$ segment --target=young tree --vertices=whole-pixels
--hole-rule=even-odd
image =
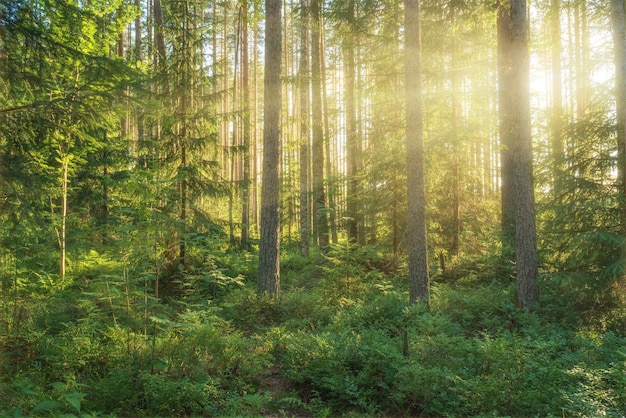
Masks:
[[[279,264],[280,230],[280,182],[279,177],[280,161],[280,115],[282,99],[281,90],[281,59],[282,55],[281,34],[281,0],[266,0],[265,57],[264,98],[264,122],[263,137],[264,145],[262,183],[260,239],[258,276],[258,294],[267,294],[272,297],[278,297],[280,285]]]
[[[429,295],[429,281],[426,230],[425,200],[424,155],[422,109],[420,13],[420,0],[404,0],[405,10],[405,67],[407,164],[408,207],[407,234],[409,257],[409,299],[411,303],[420,301],[428,303]]]

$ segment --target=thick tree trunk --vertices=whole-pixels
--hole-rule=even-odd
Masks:
[[[261,224],[258,275],[258,294],[266,294],[272,297],[278,297],[280,285],[279,255],[280,241],[280,182],[279,178],[280,158],[280,117],[282,97],[281,92],[281,0],[266,0],[265,46],[264,113],[264,125],[263,136],[264,144],[261,207]]]
[[[538,267],[534,198],[533,168],[529,87],[528,25],[526,0],[511,0],[511,44],[513,95],[512,106],[512,141],[513,161],[515,176],[514,184],[516,193],[516,251],[517,295],[519,302],[523,308],[530,309],[538,302],[538,289],[537,285]]]
[[[426,231],[423,127],[422,102],[421,67],[420,0],[404,0],[405,10],[405,57],[406,119],[408,206],[407,233],[407,241],[409,252],[409,299],[412,304],[419,301],[428,303],[429,293],[429,281]]]

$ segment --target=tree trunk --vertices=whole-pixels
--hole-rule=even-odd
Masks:
[[[161,0],[153,0],[153,12],[155,27],[155,41],[157,49],[157,58],[159,66],[162,70],[166,68],[167,57],[165,44],[164,29],[163,18],[161,4]]]
[[[355,96],[355,66],[354,47],[350,35],[346,35],[343,41],[344,73],[344,88],[346,119],[346,133],[347,179],[346,224],[348,240],[351,244],[356,244],[358,239],[358,224],[357,219],[358,215],[357,198],[358,185],[357,172],[357,146],[358,146],[356,109]],[[350,0],[348,7],[348,18],[351,23],[354,16],[354,1]]]
[[[620,229],[623,235],[626,234],[626,13],[624,7],[624,0],[611,0],[611,11],[613,23],[613,38],[614,38],[616,86],[615,85],[616,102],[617,124],[618,176],[617,180],[620,197]]]
[[[498,87],[499,127],[501,158],[501,213],[502,243],[504,248],[515,249],[515,203],[513,180],[514,176],[513,172],[512,133],[512,118],[513,114],[512,105],[512,71],[511,54],[512,50],[511,41],[511,23],[510,12],[504,1],[498,8],[497,21],[497,39],[498,45],[497,49],[498,61]],[[511,255],[511,260],[515,259],[514,251]]]
[[[66,273],[66,238],[68,203],[68,185],[69,157],[65,155],[62,159],[62,208],[61,229],[59,241],[60,247],[60,274],[62,281],[65,277]]]
[[[311,7],[312,24],[313,24],[311,47],[312,53],[312,132],[313,136],[312,141],[313,189],[314,211],[314,227],[318,244],[321,252],[327,252],[329,244],[329,232],[324,181],[324,142],[322,98],[321,61],[321,39],[320,35],[321,27],[321,4],[320,0],[312,0]]]
[[[551,41],[552,81],[552,111],[550,117],[550,126],[552,150],[553,169],[553,179],[554,195],[558,196],[563,192],[562,179],[562,175],[564,156],[564,148],[562,131],[563,125],[562,85],[561,64],[561,37],[560,6],[561,0],[552,0],[550,15]]]
[[[280,158],[280,117],[282,97],[281,92],[281,0],[266,0],[265,46],[264,107],[264,125],[263,136],[264,144],[261,207],[261,223],[258,276],[258,294],[267,294],[272,297],[278,297],[280,285],[279,255],[280,241],[280,182],[279,178]]]
[[[538,301],[538,289],[537,285],[538,267],[534,199],[533,169],[529,85],[528,25],[526,0],[511,0],[511,28],[512,98],[512,147],[515,176],[514,184],[516,192],[516,250],[517,296],[521,307],[531,310]]]
[[[405,10],[405,55],[406,122],[407,160],[407,197],[408,203],[407,236],[409,256],[409,298],[411,304],[419,301],[428,303],[429,293],[429,282],[426,231],[423,127],[422,103],[421,64],[420,5],[420,0],[404,0]]]
[[[241,247],[247,250],[249,247],[249,239],[250,235],[249,231],[250,217],[250,130],[251,126],[250,119],[250,97],[249,74],[248,34],[248,4],[247,0],[243,0],[242,9],[242,81],[243,108],[242,110],[243,124],[243,168],[242,191],[242,215],[241,238]]]
[[[309,21],[308,0],[301,0],[301,44],[299,70],[300,108],[300,181],[300,251],[302,256],[308,256],[309,252],[309,238],[310,234],[309,213],[309,162],[310,118],[309,114],[310,106],[309,92],[310,84],[309,47],[308,43]]]

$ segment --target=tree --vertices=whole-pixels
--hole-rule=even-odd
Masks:
[[[354,23],[355,17],[355,0],[348,0],[346,13],[347,26],[351,29],[351,33],[345,34],[342,47],[343,51],[345,80],[344,87],[345,95],[346,123],[347,185],[346,211],[348,240],[352,243],[356,243],[358,238],[358,219],[359,215],[358,206],[358,193],[359,186],[357,169],[358,149],[360,145],[358,141],[355,89],[355,53],[354,40],[352,36],[357,29]]]
[[[309,4],[308,0],[301,0],[301,29],[299,73],[300,105],[300,204],[300,251],[303,256],[307,256],[309,252],[310,229],[309,202],[309,170],[310,162],[309,153],[310,131],[310,118],[309,114],[310,104],[310,91],[309,38]]]
[[[613,23],[613,33],[615,54],[615,72],[616,76],[615,83],[616,87],[615,91],[616,99],[617,127],[617,159],[618,163],[617,168],[618,176],[617,180],[619,193],[620,223],[620,230],[622,234],[626,233],[626,13],[624,9],[624,0],[611,0],[611,8]]]
[[[243,129],[243,172],[242,195],[242,215],[241,246],[244,250],[249,248],[250,224],[250,183],[251,177],[250,142],[251,131],[249,69],[248,36],[248,1],[244,0],[241,6],[242,14],[242,73]]]
[[[420,0],[404,0],[405,10],[405,67],[407,164],[408,207],[407,234],[409,257],[409,299],[412,304],[419,301],[428,302],[429,292],[429,280],[426,232],[424,160],[421,69]]]
[[[312,177],[314,221],[314,230],[319,247],[322,252],[326,252],[329,244],[329,231],[324,180],[324,127],[322,97],[322,42],[321,38],[322,16],[321,0],[311,0],[312,35],[311,46],[312,57],[311,62],[312,94]]]
[[[561,70],[561,53],[562,49],[561,42],[560,0],[551,0],[550,19],[551,45],[552,77],[552,112],[550,116],[550,124],[553,166],[554,191],[557,195],[562,193],[562,176],[564,156],[563,129],[562,79]]]
[[[527,11],[526,0],[511,0],[510,7],[511,29],[510,36],[511,44],[511,116],[511,151],[513,155],[514,182],[516,215],[515,220],[516,230],[515,239],[517,283],[517,297],[522,308],[533,309],[533,305],[538,302],[538,288],[536,283],[538,275],[538,263],[536,237],[532,144],[529,87],[529,64]]]
[[[262,182],[260,240],[258,278],[258,294],[267,294],[272,297],[278,297],[280,285],[279,256],[280,242],[280,218],[279,214],[280,198],[279,162],[280,158],[280,115],[282,99],[281,90],[281,58],[282,54],[281,35],[281,0],[266,0],[265,59],[264,92],[264,120],[263,137],[264,145]]]
[[[499,5],[497,12],[497,31],[498,81],[499,129],[500,142],[501,178],[501,217],[502,243],[505,248],[514,248],[515,242],[515,218],[514,187],[513,182],[514,176],[512,160],[513,156],[512,147],[512,123],[511,119],[513,115],[512,104],[512,71],[511,54],[512,50],[511,39],[511,22],[510,11],[505,1]],[[516,258],[512,254],[512,259]]]

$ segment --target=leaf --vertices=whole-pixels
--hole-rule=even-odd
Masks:
[[[65,400],[79,413],[80,413],[81,407],[81,400],[88,394],[84,393],[75,392],[71,393],[70,393],[65,396]]]
[[[35,412],[39,412],[52,411],[58,409],[60,405],[59,402],[52,400],[46,400],[41,402],[34,407],[31,412],[33,413]]]

